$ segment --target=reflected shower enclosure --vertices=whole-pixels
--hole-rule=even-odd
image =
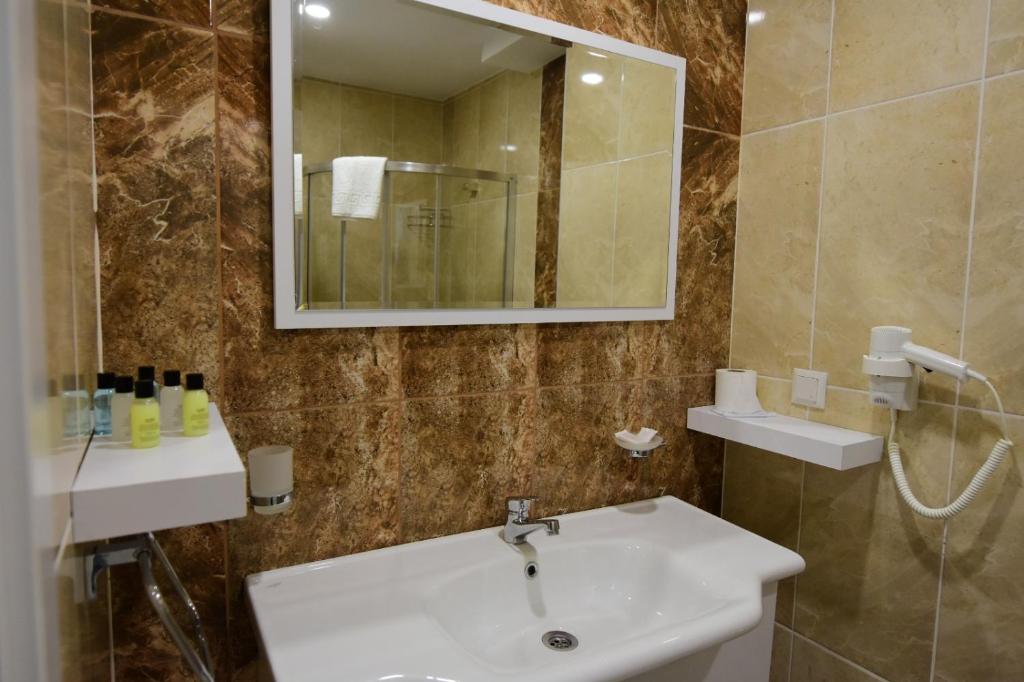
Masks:
[[[331,216],[331,163],[325,162],[302,167],[302,210],[296,214],[296,286],[300,309],[377,309],[500,308],[514,305],[514,281],[516,178],[511,174],[439,164],[392,160],[386,162],[380,210],[376,219],[346,219]]]

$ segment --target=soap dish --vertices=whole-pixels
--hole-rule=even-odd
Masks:
[[[650,456],[652,451],[664,445],[665,441],[661,435],[655,435],[652,440],[646,443],[632,443],[621,439],[617,436],[613,436],[617,445],[629,452],[631,458],[638,459],[644,459]]]

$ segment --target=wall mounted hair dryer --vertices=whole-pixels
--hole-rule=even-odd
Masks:
[[[971,369],[967,363],[949,355],[911,342],[911,329],[898,326],[878,326],[871,329],[869,353],[863,356],[862,369],[869,377],[871,403],[878,406],[901,410],[916,410],[918,393],[918,377],[914,366],[919,366],[928,371],[936,371],[953,377],[961,382],[972,378],[982,382],[987,380],[985,376]]]
[[[1001,399],[991,382],[982,374],[971,369],[967,363],[951,356],[911,342],[911,329],[899,326],[878,326],[871,329],[869,353],[863,356],[862,369],[870,378],[870,400],[874,405],[890,408],[890,428],[887,449],[895,483],[902,498],[919,515],[934,519],[948,519],[963,511],[976,497],[1009,453],[1013,445],[1009,438],[1005,415]],[[912,492],[903,468],[900,448],[896,441],[897,410],[913,410],[917,408],[918,390],[917,366],[952,376],[960,382],[975,379],[985,384],[992,393],[999,413],[1002,435],[970,482],[957,498],[943,507],[929,507],[919,501]]]

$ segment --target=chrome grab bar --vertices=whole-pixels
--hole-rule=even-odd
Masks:
[[[200,682],[215,682],[212,672],[212,660],[207,639],[203,631],[200,617],[196,607],[153,534],[145,533],[122,542],[101,547],[85,556],[86,584],[87,598],[96,599],[96,582],[100,573],[111,566],[129,563],[138,563],[147,597],[165,628]],[[154,554],[162,566],[173,587],[183,602],[190,619],[194,635],[199,644],[199,653],[191,644],[171,613],[154,576],[152,562]]]

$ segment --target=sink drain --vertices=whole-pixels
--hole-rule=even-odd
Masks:
[[[546,632],[541,639],[543,644],[550,649],[557,651],[571,651],[578,647],[578,639],[573,635],[567,632],[557,630]]]

